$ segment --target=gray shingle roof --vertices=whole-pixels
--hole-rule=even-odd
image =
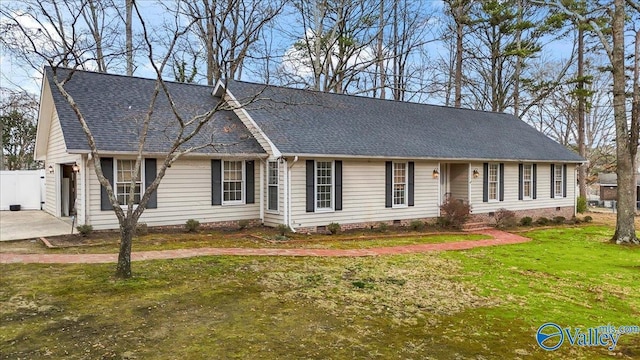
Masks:
[[[137,151],[139,136],[142,120],[147,110],[156,80],[83,71],[76,71],[65,87],[75,100],[84,116],[95,138],[99,150],[105,152],[126,152]],[[213,119],[186,145],[197,145],[210,143],[212,134],[216,146],[198,150],[199,153],[261,153],[265,152],[234,113],[230,111],[220,111],[215,114]],[[168,82],[167,85],[180,113],[187,119],[194,115],[203,113],[215,107],[219,99],[212,96],[213,87],[198,85]],[[167,151],[176,133],[177,121],[171,112],[166,96],[161,92],[155,107],[145,148],[147,152],[162,153]],[[53,97],[68,150],[89,150],[88,143],[76,115],[51,80],[53,73],[51,68],[46,68],[45,72],[51,86]],[[65,69],[58,69],[58,77],[62,80],[69,70]]]
[[[598,183],[601,185],[612,185],[617,186],[617,174],[615,173],[599,173],[598,176]],[[637,186],[640,186],[640,173],[636,175]]]
[[[242,104],[257,96],[258,100],[246,105],[247,111],[280,151],[286,154],[324,154],[416,158],[455,159],[495,159],[580,162],[584,160],[511,114],[497,113],[335,94],[233,81],[229,81],[227,87]]]

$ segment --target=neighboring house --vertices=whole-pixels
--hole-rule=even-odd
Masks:
[[[597,175],[600,188],[600,201],[608,201],[617,200],[617,173],[601,173]],[[636,193],[637,198],[636,201],[639,202],[639,208],[640,206],[640,174],[636,175],[637,186]]]
[[[512,115],[327,93],[233,81],[213,87],[168,82],[175,103],[185,115],[200,113],[214,107],[222,99],[235,110],[216,113],[216,118],[192,143],[206,143],[213,136],[218,145],[185,156],[171,166],[140,220],[151,226],[184,224],[189,218],[214,225],[229,225],[245,219],[270,226],[285,224],[298,231],[316,231],[335,221],[345,228],[369,226],[382,222],[405,224],[414,219],[434,219],[440,215],[439,205],[448,197],[468,202],[476,219],[489,221],[496,210],[503,208],[515,211],[518,216],[572,217],[575,213],[575,166],[584,160]],[[97,229],[118,228],[117,219],[95,175],[86,138],[75,115],[50,80],[51,71],[47,68],[43,82],[35,158],[45,161],[47,190],[46,211],[58,217],[76,213],[80,224],[90,224]],[[65,87],[77,102],[95,136],[103,170],[111,182],[120,201],[125,203],[137,144],[138,120],[144,115],[155,80],[78,71]],[[175,121],[162,95],[154,111],[152,126],[144,153],[145,160],[136,191],[140,195],[157,174],[159,160],[168,147],[167,135],[175,131]]]

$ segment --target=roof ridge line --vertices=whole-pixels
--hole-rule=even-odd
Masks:
[[[374,97],[363,96],[352,94],[330,92],[305,88],[296,88],[283,85],[267,84],[242,80],[227,80],[227,84],[231,82],[241,83],[251,85],[269,87],[287,90],[306,92],[324,95],[325,94],[331,96],[341,96],[371,100],[376,101],[383,101],[404,104],[411,104],[423,106],[429,106],[455,110],[463,110],[467,111],[488,113],[500,115],[504,115],[519,118],[514,115],[504,112],[485,110],[480,110],[469,108],[457,107],[438,104],[434,104],[392,99],[382,99]]]
[[[144,77],[137,75],[130,75],[114,73],[106,72],[102,72],[90,70],[69,68],[69,67],[58,66],[57,69],[68,70],[68,71],[79,72],[94,75],[101,75],[117,77],[135,79],[152,81],[156,81],[158,79],[156,77],[150,78]],[[195,86],[211,88],[213,90],[216,85],[210,85],[194,83],[180,82],[173,80],[167,80],[163,78],[163,81],[166,83]],[[53,68],[50,66],[45,66],[45,70]]]

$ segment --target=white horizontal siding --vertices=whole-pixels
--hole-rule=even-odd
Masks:
[[[484,213],[496,211],[501,208],[505,208],[511,210],[525,210],[543,208],[563,207],[574,206],[576,197],[575,188],[576,179],[575,170],[575,165],[571,164],[567,164],[567,196],[564,198],[551,198],[550,169],[550,164],[546,163],[537,163],[537,198],[529,200],[518,200],[518,190],[519,176],[518,163],[505,163],[504,178],[504,186],[505,190],[504,201],[483,202],[483,163],[472,163],[472,169],[477,168],[480,173],[479,177],[471,180],[471,196],[470,200],[473,213]]]
[[[268,210],[268,162],[265,160],[264,184],[265,188],[264,189],[264,224],[268,226],[275,226],[285,223],[284,216],[284,203],[285,199],[284,190],[284,170],[285,164],[278,162],[278,210],[276,211]]]
[[[438,201],[438,179],[433,179],[431,171],[439,165],[434,162],[415,162],[415,206],[400,208],[385,208],[385,161],[377,160],[343,160],[343,211],[325,212],[306,213],[306,164],[304,159],[300,159],[292,168],[292,222],[294,227],[307,227],[327,225],[332,222],[344,224],[432,217],[437,217],[439,212]]]
[[[44,116],[50,116],[50,128],[48,136],[47,147],[45,162],[45,184],[46,194],[44,208],[45,211],[55,216],[60,216],[61,210],[58,201],[60,201],[61,178],[61,169],[59,164],[70,164],[76,162],[80,164],[82,160],[80,155],[76,155],[68,154],[62,131],[58,118],[57,112],[51,108],[51,114],[40,114],[41,122]],[[83,204],[83,196],[81,182],[83,176],[78,177],[76,204],[78,219],[84,219]],[[54,169],[54,173],[49,173],[48,168],[51,165]]]
[[[255,204],[211,206],[211,161],[207,159],[182,159],[177,161],[168,169],[157,190],[158,209],[146,209],[139,221],[150,226],[175,225],[182,225],[189,219],[194,219],[202,223],[243,220],[241,219],[259,219],[259,161],[255,161]],[[90,222],[95,229],[113,229],[118,227],[118,222],[114,212],[100,210],[100,185],[91,164],[89,186]]]

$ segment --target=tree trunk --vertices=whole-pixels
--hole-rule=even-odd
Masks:
[[[516,32],[516,44],[517,48],[516,61],[514,73],[513,106],[514,112],[514,116],[520,117],[520,81],[522,70],[523,65],[522,42],[522,31],[520,27],[517,27]],[[518,9],[517,22],[518,24],[522,24],[523,20],[523,7],[522,0],[518,0],[517,5]]]
[[[220,69],[216,66],[216,62],[214,61],[214,57],[217,57],[214,47],[214,40],[216,37],[215,25],[214,24],[216,20],[215,16],[216,10],[214,9],[215,3],[209,6],[208,2],[205,3],[206,8],[205,11],[208,16],[206,18],[206,42],[205,46],[206,50],[207,74],[207,85],[214,85],[214,78],[220,78]]]
[[[135,230],[135,222],[130,220],[132,218],[127,218],[125,222],[121,224],[120,228],[121,240],[116,271],[115,276],[118,278],[129,278],[132,276],[131,265],[131,255],[132,241]]]
[[[579,155],[586,160],[587,154],[585,140],[585,110],[584,75],[584,32],[582,24],[578,24],[578,75],[578,81],[577,85],[578,89],[578,109],[577,113],[578,147]],[[586,183],[587,173],[587,164],[583,164],[578,167],[578,173],[579,195],[586,199],[587,195],[587,187]]]
[[[500,46],[498,38],[498,32],[497,25],[493,25],[491,30],[492,32],[491,57],[491,111],[495,112],[499,111],[498,102],[498,93],[499,81],[498,76],[499,74],[498,65],[500,53]]]
[[[322,20],[324,17],[324,11],[323,4],[317,2],[313,10],[314,12],[313,16],[314,21],[315,31],[313,35],[313,49],[312,60],[314,76],[314,85],[313,90],[327,90],[325,89],[321,89],[320,85],[321,83],[321,74],[323,73],[323,69],[321,67],[321,61],[320,57],[322,52],[322,44],[324,35],[322,25]],[[331,61],[324,60],[328,63]]]
[[[640,145],[640,30],[636,30],[635,41],[634,67],[632,101],[632,107],[631,111],[632,117],[631,122],[630,141],[631,147],[632,169],[638,169],[640,164],[638,162],[638,145]],[[634,186],[635,194],[634,199],[638,200],[638,190],[637,186]],[[637,178],[632,181],[633,184],[637,184]],[[634,175],[637,177],[637,172],[633,171]],[[637,206],[640,205],[638,202]]]
[[[126,47],[125,51],[126,55],[126,73],[129,77],[133,75],[133,53],[132,26],[133,0],[125,0],[126,12],[125,31],[126,43]]]
[[[454,87],[455,87],[455,100],[454,106],[459,108],[461,105],[462,72],[463,53],[464,49],[463,48],[464,26],[462,18],[467,15],[463,14],[464,9],[461,3],[457,9],[453,9],[457,14],[455,22],[456,22],[456,38],[455,73]]]
[[[617,186],[617,215],[616,230],[612,241],[618,244],[629,243],[639,244],[635,231],[634,218],[636,203],[634,196],[635,190],[635,175],[636,169],[633,168],[634,160],[632,156],[633,152],[632,147],[637,149],[638,143],[632,144],[627,122],[625,102],[626,98],[625,89],[624,26],[625,14],[625,0],[615,0],[612,31],[613,42],[612,55],[613,89],[614,118],[616,126]]]
[[[380,93],[380,99],[385,99],[386,97],[385,87],[386,83],[386,77],[384,60],[385,58],[383,48],[384,37],[385,17],[384,0],[380,0],[380,14],[378,34],[377,39],[378,66],[380,85],[379,83]],[[374,89],[374,95],[375,93],[375,87]]]

